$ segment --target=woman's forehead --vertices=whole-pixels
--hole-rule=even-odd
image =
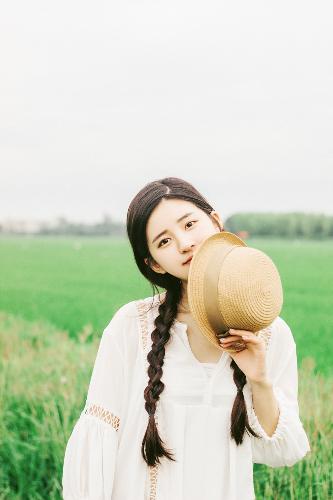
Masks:
[[[198,211],[198,208],[192,203],[186,200],[178,199],[167,199],[169,200],[162,199],[158,206],[154,209],[149,218],[147,224],[147,235],[150,241],[154,239],[158,232],[168,230],[169,226],[176,224],[178,220],[187,214],[193,213]]]

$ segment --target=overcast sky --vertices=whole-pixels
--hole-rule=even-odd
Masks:
[[[182,0],[127,1],[29,0],[11,0],[2,6],[0,16],[0,219],[24,217],[39,220],[63,215],[76,220],[95,221],[107,212],[117,220],[125,220],[128,205],[135,193],[149,181],[168,176],[177,176],[192,182],[224,217],[239,211],[297,211],[333,213],[333,56],[332,3],[328,1],[231,2]]]

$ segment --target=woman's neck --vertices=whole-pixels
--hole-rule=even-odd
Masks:
[[[182,297],[178,305],[178,311],[185,314],[190,312],[188,300],[187,291],[187,283],[182,285]]]

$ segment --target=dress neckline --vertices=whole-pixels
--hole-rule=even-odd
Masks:
[[[204,369],[204,366],[208,366],[210,367],[217,368],[219,365],[226,364],[227,360],[229,356],[227,352],[222,350],[222,354],[217,362],[202,362],[197,359],[192,350],[189,341],[187,333],[187,324],[184,322],[180,321],[176,318],[174,321],[174,326],[176,330],[177,331],[182,335],[190,352],[191,356],[195,363],[196,363],[201,367]],[[178,329],[177,327],[178,324]]]

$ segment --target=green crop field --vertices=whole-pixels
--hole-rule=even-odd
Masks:
[[[118,307],[129,301],[152,294],[151,287],[138,272],[128,242],[122,240],[77,238],[1,238],[0,243],[1,282],[0,286],[0,499],[61,499],[61,474],[65,444],[84,403],[88,384],[101,333]],[[280,272],[284,290],[284,304],[281,315],[291,327],[297,346],[299,369],[299,396],[301,417],[310,440],[312,451],[304,460],[290,468],[271,469],[265,466],[255,466],[255,486],[258,499],[332,499],[332,429],[329,403],[332,394],[333,274],[333,242],[313,242],[270,240],[248,240],[246,244],[260,249],[272,257]]]
[[[1,281],[0,286],[0,310],[10,312],[30,320],[45,319],[60,329],[67,330],[74,339],[83,328],[91,328],[95,335],[100,336],[103,329],[119,306],[131,300],[152,294],[152,289],[138,271],[128,242],[122,240],[100,239],[15,238],[0,240]],[[281,315],[292,329],[297,344],[299,360],[309,355],[316,360],[316,369],[325,374],[332,373],[331,365],[333,320],[332,310],[333,300],[333,241],[318,242],[248,240],[247,244],[262,250],[271,257],[279,269],[284,289],[284,303]]]

